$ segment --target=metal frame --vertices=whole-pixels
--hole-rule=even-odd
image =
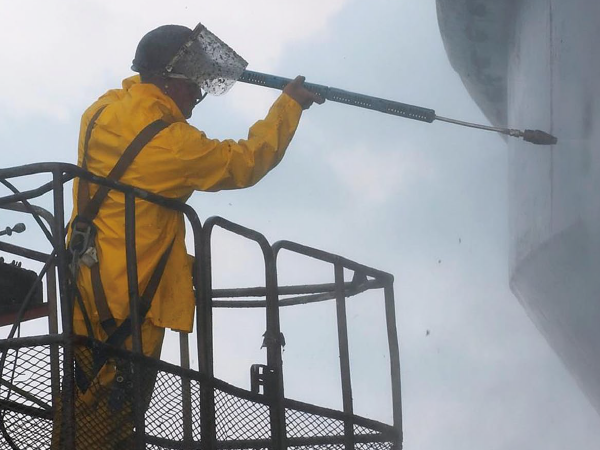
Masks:
[[[388,442],[394,448],[402,448],[402,425],[399,354],[392,275],[357,263],[336,255],[288,241],[280,241],[271,245],[262,234],[219,217],[211,217],[202,225],[195,211],[186,204],[92,174],[74,165],[59,163],[42,163],[0,170],[0,181],[6,184],[6,179],[45,173],[52,175],[52,181],[36,188],[0,198],[0,208],[21,210],[33,214],[35,210],[26,202],[52,191],[54,215],[45,214],[51,219],[53,254],[48,255],[0,242],[0,250],[47,263],[47,285],[50,314],[57,312],[55,266],[57,271],[63,329],[59,335],[56,314],[50,320],[50,335],[28,338],[13,338],[0,341],[2,367],[8,350],[24,346],[49,345],[52,350],[52,392],[56,395],[59,391],[58,347],[62,348],[62,410],[65,423],[74,423],[74,347],[82,338],[74,335],[72,328],[72,300],[68,287],[67,251],[65,245],[64,184],[76,177],[122,192],[125,197],[125,227],[127,268],[133,335],[133,352],[110,349],[128,359],[132,364],[134,380],[139,380],[139,367],[150,365],[181,377],[183,398],[184,440],[178,443],[146,435],[141,393],[134,394],[136,449],[143,449],[148,442],[171,448],[193,449],[199,445],[193,438],[191,380],[200,382],[201,443],[203,449],[248,448],[263,448],[284,449],[297,446],[343,445],[346,450],[367,442]],[[192,227],[196,260],[201,263],[194,266],[194,279],[197,313],[197,335],[199,371],[189,370],[189,351],[187,335],[180,334],[181,367],[143,357],[141,349],[140,319],[137,306],[139,300],[135,238],[135,199],[141,199],[178,211],[186,216]],[[282,344],[279,313],[281,307],[319,302],[333,300],[336,304],[343,411],[334,411],[285,398],[282,363]],[[346,298],[373,289],[384,289],[392,391],[393,425],[386,425],[354,415],[350,370],[346,308]],[[214,378],[212,308],[264,308],[266,315],[267,374],[263,394],[252,393],[232,386]],[[212,290],[211,239],[214,228],[220,228],[259,244],[265,267],[265,287]],[[217,439],[217,422],[215,406],[215,388],[253,403],[266,405],[269,409],[270,439]],[[277,257],[284,250],[331,264],[335,283],[295,286],[277,286]],[[292,410],[343,422],[343,436],[289,437],[286,429],[287,413]],[[74,448],[74,426],[65,435],[65,448]],[[373,435],[355,435],[355,425],[375,430]],[[4,409],[19,408],[0,399],[0,414]],[[352,282],[344,281],[344,270],[355,272]],[[33,416],[47,414],[31,408],[24,408]],[[248,300],[247,297],[264,297],[264,300]],[[25,206],[15,207],[21,201]],[[105,344],[93,342],[96,347]]]

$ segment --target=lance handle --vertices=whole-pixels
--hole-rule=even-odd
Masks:
[[[416,106],[348,91],[332,87],[305,82],[303,86],[310,91],[316,93],[327,100],[398,116],[430,123],[434,121],[436,117],[435,111],[431,109]],[[291,79],[263,73],[245,70],[238,80],[247,83],[282,90],[286,85],[292,81]]]

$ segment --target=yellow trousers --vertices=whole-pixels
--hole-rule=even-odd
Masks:
[[[75,349],[76,367],[75,410],[75,450],[121,450],[133,448],[134,425],[131,400],[134,390],[141,390],[145,411],[149,406],[156,378],[156,371],[149,369],[141,370],[142,386],[133,386],[129,376],[128,364],[110,357],[95,375],[93,371],[93,353],[89,348],[78,345]],[[157,327],[146,319],[141,327],[143,353],[147,356],[159,359],[164,335],[164,328]],[[62,422],[62,414],[61,401],[57,401],[52,447],[53,450],[64,450],[62,431],[68,429]],[[106,341],[107,337],[99,323],[91,323],[96,340]],[[84,321],[75,320],[74,325],[75,334],[88,335]],[[131,350],[131,337],[125,341],[124,348]]]

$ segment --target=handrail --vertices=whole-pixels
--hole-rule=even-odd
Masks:
[[[206,276],[204,282],[206,294],[211,296],[208,301],[212,309],[212,290],[210,250],[210,239],[215,226],[246,238],[257,243],[262,251],[265,265],[266,302],[266,320],[267,328],[265,333],[264,344],[267,350],[267,364],[270,370],[268,387],[264,391],[271,399],[270,417],[271,425],[271,431],[274,448],[285,450],[286,446],[286,426],[283,388],[282,357],[281,351],[282,345],[278,304],[277,277],[274,254],[271,246],[265,237],[260,233],[227,220],[221,217],[213,216],[205,221],[203,232],[203,265]]]
[[[71,326],[71,300],[67,287],[67,258],[65,244],[64,203],[64,184],[76,177],[123,193],[126,200],[127,269],[131,296],[137,299],[137,259],[135,255],[135,199],[141,199],[185,214],[192,227],[196,262],[193,269],[196,300],[199,374],[204,379],[213,381],[200,384],[201,400],[201,417],[212,417],[213,420],[201,421],[203,446],[210,450],[216,448],[214,389],[220,384],[213,376],[213,348],[212,312],[214,307],[233,308],[265,308],[267,319],[266,345],[268,366],[271,373],[264,396],[256,395],[269,406],[273,447],[285,450],[287,443],[285,410],[296,405],[308,410],[308,405],[284,399],[279,308],[332,300],[336,300],[342,383],[344,390],[344,411],[329,415],[345,422],[343,442],[348,449],[365,438],[354,435],[353,426],[372,422],[357,421],[352,408],[345,306],[346,298],[374,289],[384,289],[393,392],[394,426],[385,429],[386,433],[392,429],[397,431],[396,441],[401,442],[401,419],[399,383],[399,362],[393,293],[393,275],[337,255],[289,241],[279,241],[272,245],[261,233],[219,217],[210,217],[203,225],[194,209],[180,200],[166,197],[132,186],[95,175],[75,165],[63,163],[38,163],[24,166],[0,169],[0,178],[12,178],[46,173],[52,175],[52,181],[29,190],[0,197],[0,208],[9,209],[14,202],[32,199],[52,191],[54,199],[54,216],[51,220],[55,259],[59,274],[63,331],[60,342],[64,348],[63,367],[63,392],[73,389],[73,349],[74,341]],[[215,226],[257,243],[261,250],[265,266],[265,286],[228,289],[212,289],[212,274],[211,237]],[[309,285],[277,286],[277,259],[282,250],[295,253],[331,264],[335,269],[335,282]],[[66,395],[63,399],[63,415],[73,418],[74,408],[72,398]],[[136,429],[143,440],[143,417],[138,415]],[[353,280],[348,282],[344,280],[344,269],[355,272]],[[141,351],[139,335],[134,335],[135,350]],[[314,407],[315,414],[325,413],[325,408]],[[2,244],[4,248],[19,251],[23,249]],[[259,300],[239,299],[243,297],[265,297]],[[238,300],[214,300],[217,298],[235,298]],[[40,258],[41,254],[32,253],[28,256]],[[75,439],[67,436],[66,444]],[[134,351],[133,361],[138,361]]]
[[[278,301],[279,307],[294,306],[321,302],[334,299],[336,298],[335,289],[335,284],[317,284],[313,285],[279,286],[279,295],[289,295],[299,293],[306,293],[312,295],[303,295],[281,299]],[[256,297],[262,297],[267,290],[263,287],[255,287],[251,288],[213,289],[213,298]],[[353,281],[344,283],[344,290],[346,297],[354,296],[369,290],[376,289],[384,287],[384,283],[378,280],[367,280],[359,283]],[[257,308],[266,306],[266,301],[256,300],[213,300],[213,306],[223,308]]]
[[[348,349],[348,344],[343,273],[343,269],[355,270],[355,274],[367,275],[383,281],[386,320],[390,361],[390,372],[392,383],[392,404],[394,427],[397,431],[396,441],[400,446],[403,438],[400,382],[400,366],[393,286],[394,277],[390,274],[355,262],[346,258],[314,248],[289,241],[282,240],[275,243],[272,248],[277,259],[282,250],[304,255],[334,265],[337,290],[337,312],[340,359],[340,365],[344,411],[352,415],[352,393]],[[345,429],[346,439],[345,443],[346,449],[353,447],[355,442],[352,430],[349,423],[345,423]]]
[[[388,283],[393,283],[394,279],[393,275],[389,273],[361,264],[342,256],[287,240],[281,240],[273,243],[273,250],[276,256],[278,255],[281,250],[286,250],[316,259],[325,262],[332,264],[340,264],[346,268],[367,276],[382,280]]]

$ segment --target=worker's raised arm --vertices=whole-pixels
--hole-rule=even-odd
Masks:
[[[212,191],[249,187],[255,184],[280,162],[297,128],[302,112],[301,104],[285,92],[275,102],[264,119],[257,122],[250,128],[247,138],[239,141],[229,140],[221,141],[207,138],[204,133],[185,123],[177,123],[170,126],[170,132],[176,145],[173,151],[185,176],[187,185],[195,190]],[[299,99],[307,103],[307,98]]]

